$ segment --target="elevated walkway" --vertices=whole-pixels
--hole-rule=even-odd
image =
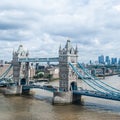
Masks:
[[[59,62],[59,58],[57,57],[53,57],[55,58],[19,58],[19,60],[17,61],[22,62]]]

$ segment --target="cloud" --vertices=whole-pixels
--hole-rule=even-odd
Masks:
[[[97,59],[97,56],[101,54],[119,57],[119,52],[120,52],[119,48],[120,42],[119,43],[120,33],[120,21],[119,23],[120,18],[119,14],[120,12],[119,8],[120,4],[119,0],[83,0],[53,0],[11,0],[5,0],[0,3],[0,43],[2,46],[1,58],[0,59],[4,59],[2,56],[6,55],[5,59],[12,59],[12,54],[8,54],[8,51],[13,52],[11,51],[20,45],[18,44],[23,44],[30,52],[30,56],[33,57],[37,56],[39,57],[54,56],[58,56],[58,50],[60,43],[63,47],[65,44],[67,39],[70,38],[74,47],[78,43],[79,53],[79,59],[82,63],[83,61],[88,62],[90,59],[93,60]]]

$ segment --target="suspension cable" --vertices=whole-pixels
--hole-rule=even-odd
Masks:
[[[101,80],[95,77],[93,77],[91,74],[88,73],[85,69],[80,63],[78,63],[79,66],[88,76],[91,77],[92,79],[96,79],[97,81],[101,82],[101,83],[114,90],[119,91],[119,92],[116,92],[117,94],[120,94],[119,92],[120,92],[120,90],[119,90],[101,81]],[[112,91],[111,89],[110,91]],[[115,91],[113,91],[114,93]],[[97,83],[99,84],[98,82]],[[96,81],[95,81],[96,82]],[[109,90],[109,89],[108,89]]]
[[[115,94],[120,94],[120,93],[115,92],[108,89],[103,86],[97,82],[92,79],[89,79],[89,82],[93,83],[94,85],[103,90],[106,92],[109,92],[110,94],[117,93]],[[86,80],[86,79],[85,78],[85,80]],[[88,80],[87,79],[87,81],[88,81]]]
[[[10,65],[8,69],[0,76],[0,79],[4,78],[9,72],[12,67],[12,65]]]
[[[78,71],[70,62],[69,64],[75,73],[81,78],[82,78],[83,81],[89,86],[95,90],[100,92],[103,93],[105,92],[102,92],[88,83]]]

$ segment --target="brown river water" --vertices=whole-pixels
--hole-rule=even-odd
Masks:
[[[103,99],[88,97],[83,97],[82,100],[83,100],[81,105],[62,105],[64,106],[52,105],[52,104],[50,99],[38,99],[29,97],[21,96],[4,96],[1,92],[0,95],[0,120],[120,120],[120,101],[105,100]],[[108,77],[102,81],[104,81],[107,83],[111,84],[111,85],[120,89],[120,77],[116,76],[110,76],[112,77]],[[57,82],[55,82],[51,84],[57,84]]]

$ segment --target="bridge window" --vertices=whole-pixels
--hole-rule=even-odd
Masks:
[[[74,63],[74,60],[71,60],[72,63]]]
[[[71,63],[75,63],[75,58],[71,57]]]

